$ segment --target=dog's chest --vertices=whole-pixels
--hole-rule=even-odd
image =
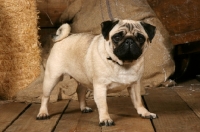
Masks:
[[[110,92],[117,92],[122,90],[126,88],[131,86],[131,85],[139,80],[140,80],[141,74],[142,74],[140,70],[131,69],[127,70],[126,69],[123,69],[119,70],[115,73],[111,74],[113,75],[109,77],[111,78],[108,79],[110,82],[107,87]]]

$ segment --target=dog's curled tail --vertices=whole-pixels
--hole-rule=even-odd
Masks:
[[[71,29],[70,25],[66,23],[66,24],[61,25],[57,30],[56,33],[57,34],[53,36],[52,39],[53,42],[57,42],[67,37],[70,33]]]

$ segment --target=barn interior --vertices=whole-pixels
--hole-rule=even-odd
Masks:
[[[200,4],[199,0],[161,0],[98,0],[90,0],[86,1],[80,0],[32,0],[28,1],[24,0],[14,1],[1,0],[0,7],[1,12],[0,17],[1,36],[0,34],[0,79],[0,131],[65,131],[103,131],[107,132],[112,131],[139,131],[160,132],[164,131],[179,132],[190,131],[195,132],[200,130],[200,103],[199,105],[200,91],[200,24],[199,8]],[[108,94],[107,99],[110,115],[115,121],[116,126],[108,127],[98,125],[98,110],[95,104],[92,91],[88,89],[87,96],[87,102],[93,109],[93,113],[82,114],[79,109],[79,105],[76,90],[78,84],[74,79],[67,75],[59,83],[54,89],[50,98],[50,119],[41,121],[35,120],[37,114],[40,106],[45,65],[53,43],[51,39],[61,24],[68,22],[72,27],[72,33],[89,32],[95,34],[100,34],[100,22],[107,20],[111,20],[116,17],[122,19],[127,19],[139,20],[155,24],[162,40],[157,39],[156,45],[154,44],[149,51],[147,62],[150,65],[145,72],[146,75],[143,81],[142,98],[144,104],[147,109],[156,113],[159,118],[155,119],[144,119],[137,115],[126,90],[119,93],[114,93]]]

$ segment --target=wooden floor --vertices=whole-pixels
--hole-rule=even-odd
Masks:
[[[147,90],[147,95],[144,95],[143,98],[144,103],[149,110],[157,114],[159,118],[154,120],[144,119],[138,116],[131,102],[129,97],[108,97],[109,112],[116,125],[111,127],[100,127],[98,124],[98,112],[95,104],[93,100],[88,100],[88,105],[93,108],[93,113],[82,114],[79,109],[79,105],[77,101],[69,100],[59,101],[59,102],[50,104],[49,108],[50,110],[49,112],[51,116],[49,120],[37,120],[35,119],[39,109],[40,104],[18,103],[14,102],[8,103],[0,103],[0,131],[7,132],[52,132],[50,131],[59,132],[200,132],[200,84],[189,84],[191,85],[178,86],[170,88],[156,88]]]

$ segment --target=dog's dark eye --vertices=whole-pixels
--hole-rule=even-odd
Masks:
[[[143,44],[145,42],[145,38],[142,34],[138,34],[137,37],[137,41],[141,44]]]
[[[112,38],[112,40],[116,43],[122,40],[123,36],[122,38],[123,33],[121,32],[117,34],[115,34]]]
[[[113,39],[115,42],[119,42],[121,40],[121,36],[117,35],[118,36],[113,37]]]

